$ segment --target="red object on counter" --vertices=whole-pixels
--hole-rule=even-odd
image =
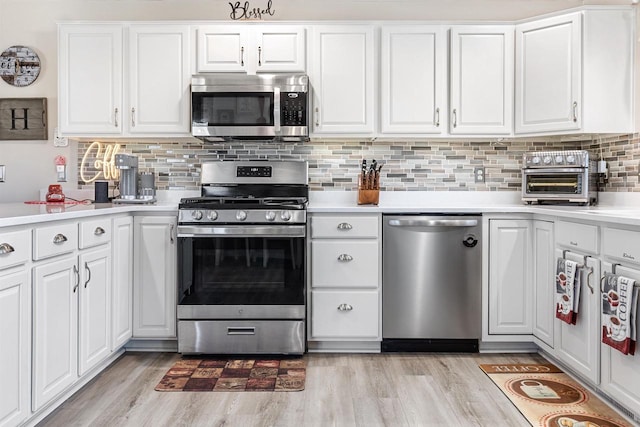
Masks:
[[[48,192],[46,196],[46,203],[64,203],[65,197],[62,191],[62,186],[58,184],[53,184],[48,186]]]

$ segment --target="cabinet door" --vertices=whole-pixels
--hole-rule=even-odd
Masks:
[[[121,217],[113,219],[113,234],[112,247],[113,251],[112,264],[113,268],[112,293],[111,301],[112,305],[111,315],[112,321],[112,342],[111,349],[114,351],[125,344],[132,337],[133,323],[132,317],[133,283],[133,217]]]
[[[79,278],[75,255],[60,256],[49,262],[43,262],[33,268],[33,339],[32,396],[32,410],[37,411],[57,395],[75,382],[77,378],[78,352],[78,290]]]
[[[102,134],[120,134],[122,130],[122,51],[122,25],[101,24],[81,25],[64,24],[59,27],[58,78],[58,102],[59,128],[61,133]]]
[[[537,220],[533,220],[533,225],[533,277],[534,295],[533,318],[533,333],[535,337],[552,348],[554,345],[554,336],[555,314],[554,308],[555,300],[555,267],[553,222]]]
[[[306,55],[305,32],[304,27],[298,26],[263,26],[255,29],[255,42],[253,46],[257,72],[304,72],[306,69]]]
[[[369,134],[374,131],[374,112],[375,99],[374,80],[374,34],[372,26],[358,25],[348,26],[314,26],[312,43],[313,55],[313,67],[310,79],[314,94],[314,132],[319,134],[330,133],[364,133]]]
[[[129,32],[129,96],[128,127],[131,134],[148,133],[158,134],[165,133],[188,134],[190,129],[190,109],[189,32],[189,27],[185,25],[131,25]]]
[[[159,216],[157,217],[135,217],[134,222],[134,312],[134,328],[133,333],[134,337],[172,338],[176,336],[176,297],[177,291],[176,266],[177,258],[175,236],[176,216]]]
[[[25,266],[0,272],[0,322],[2,333],[2,344],[0,348],[0,374],[2,378],[2,385],[0,389],[0,426],[17,426],[30,415],[30,379],[31,357],[31,300],[29,276]]]
[[[197,30],[197,72],[246,72],[248,61],[248,29],[246,26],[234,25],[213,25],[209,26],[200,26]]]
[[[532,304],[533,290],[531,284],[530,264],[531,224],[529,220],[490,220],[489,286],[489,334],[532,334]]]
[[[447,86],[446,67],[446,45],[445,30],[440,26],[430,26],[426,25],[414,26],[386,26],[382,28],[381,43],[381,133],[442,133],[446,126],[446,90]]]
[[[451,30],[451,98],[449,111],[450,117],[450,134],[508,134],[512,133],[513,99],[513,67],[514,55],[513,51],[514,39],[513,26],[454,26]]]
[[[598,259],[586,256],[587,267],[593,267],[593,273],[588,277],[587,271],[582,271],[580,297],[577,320],[575,325],[570,325],[557,319],[555,346],[555,353],[557,357],[568,365],[575,372],[594,385],[599,384],[600,370],[600,333],[599,329],[600,321],[600,293],[595,291],[599,290],[600,264]],[[586,258],[581,254],[577,254],[573,252],[566,252],[565,258],[584,264]],[[562,250],[556,249],[555,256],[560,257],[564,256]]]
[[[556,131],[581,129],[582,87],[582,16],[580,12],[541,20],[516,26],[516,94],[515,99],[516,133]]]
[[[625,355],[605,344],[601,344],[601,378],[600,387],[604,392],[629,409],[637,413],[640,406],[640,351],[637,344],[635,355]],[[617,265],[615,270],[616,274],[622,275],[636,280],[636,283],[640,283],[640,269]],[[602,262],[602,272],[612,272],[611,264]],[[640,331],[640,316],[636,316],[636,331]],[[598,327],[599,331],[596,334],[597,339],[601,339],[600,322],[598,322]]]
[[[111,353],[110,326],[110,315],[111,307],[110,303],[111,271],[111,249],[109,245],[104,245],[98,249],[81,252],[79,259],[80,278],[79,327],[79,375],[82,375],[106,358]]]

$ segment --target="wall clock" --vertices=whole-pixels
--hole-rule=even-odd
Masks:
[[[11,46],[0,55],[0,77],[6,82],[17,87],[27,86],[34,82],[38,76],[40,71],[40,60],[37,54],[31,48],[23,46]]]

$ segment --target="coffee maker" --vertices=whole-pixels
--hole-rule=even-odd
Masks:
[[[156,201],[155,196],[155,188],[153,188],[153,194],[150,194],[148,181],[149,183],[148,175],[154,176],[152,173],[145,173],[145,194],[141,196],[138,190],[138,181],[139,177],[138,170],[138,157],[126,154],[115,154],[115,166],[120,172],[120,179],[119,186],[120,196],[113,200],[114,203],[153,203]]]

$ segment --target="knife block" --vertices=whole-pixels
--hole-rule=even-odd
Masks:
[[[378,205],[379,201],[380,188],[378,182],[375,188],[365,188],[364,183],[363,185],[362,175],[360,175],[358,187],[358,197],[357,204],[360,205],[368,205],[366,204]]]

